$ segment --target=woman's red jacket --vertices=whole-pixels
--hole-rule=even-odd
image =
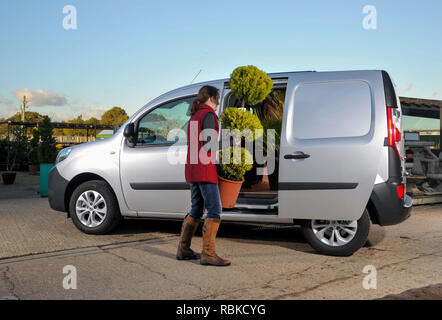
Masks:
[[[215,141],[218,141],[219,128],[217,115],[211,107],[205,104],[201,104],[200,109],[191,116],[188,125],[187,132],[188,142],[187,140],[188,149],[185,167],[185,174],[186,182],[191,183],[201,182],[218,183],[218,179],[215,161],[216,159],[216,152],[208,152],[203,148],[204,142],[201,133],[203,126],[203,121],[207,113],[212,112],[215,117],[215,130],[216,132]]]

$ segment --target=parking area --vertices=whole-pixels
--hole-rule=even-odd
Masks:
[[[417,288],[431,286],[426,292],[433,297],[442,299],[442,205],[422,206],[414,208],[410,219],[399,225],[381,228],[377,226],[372,226],[367,245],[352,256],[343,258],[319,255],[303,240],[300,230],[296,227],[265,226],[246,224],[222,224],[217,243],[217,250],[220,255],[232,260],[232,267],[222,268],[201,266],[197,261],[176,261],[175,256],[181,222],[142,220],[128,220],[110,235],[100,236],[87,235],[79,232],[65,215],[50,209],[46,198],[39,198],[35,184],[38,178],[19,174],[14,193],[1,186],[0,207],[0,297],[17,299],[368,299],[379,298]],[[63,280],[66,276],[62,270],[67,266],[75,267],[77,278],[77,289],[64,289]],[[193,240],[194,249],[201,250],[201,229]],[[408,297],[419,297],[419,291],[409,291]],[[363,288],[369,275],[371,288]],[[364,267],[369,269],[368,273],[363,273]]]

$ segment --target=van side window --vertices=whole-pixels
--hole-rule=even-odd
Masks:
[[[372,106],[370,89],[366,81],[338,81],[311,83],[305,83],[300,85],[295,91],[294,110],[292,117],[293,136],[298,139],[315,139],[324,138],[355,137],[364,136],[369,132],[371,124]]]
[[[178,136],[173,137],[174,139],[168,140],[168,134],[173,129],[182,129],[186,135],[187,133],[187,126],[190,116],[190,111],[191,105],[196,96],[192,96],[168,102],[156,108],[144,115],[139,122],[138,127],[138,133],[137,146],[150,145],[156,145],[173,144],[178,140]],[[188,141],[185,139],[180,141],[184,143]]]

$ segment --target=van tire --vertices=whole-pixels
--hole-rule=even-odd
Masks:
[[[75,226],[81,231],[87,234],[91,234],[100,235],[108,233],[114,229],[121,222],[122,218],[119,208],[118,202],[114,193],[110,186],[105,181],[99,180],[90,180],[92,181],[87,181],[81,184],[75,189],[70,198],[69,207],[70,216]],[[87,191],[92,191],[97,193],[103,197],[106,205],[106,215],[99,225],[95,226],[88,226],[82,223],[76,212],[76,203],[80,196]]]
[[[334,256],[351,256],[355,252],[365,245],[369,233],[370,225],[370,220],[369,215],[367,209],[365,209],[364,212],[359,220],[357,220],[357,228],[356,233],[352,239],[346,244],[341,246],[330,246],[318,239],[313,230],[312,225],[312,220],[307,220],[303,221],[302,226],[302,231],[305,238],[308,243],[317,251],[323,254]]]

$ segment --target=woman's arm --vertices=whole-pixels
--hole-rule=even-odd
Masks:
[[[207,129],[211,129],[215,130],[215,123],[216,119],[214,115],[210,112],[208,112],[205,116],[203,120],[202,130]],[[210,145],[211,137],[207,135],[206,139],[203,140],[204,144],[203,147],[206,151],[207,152],[214,152],[217,150],[211,150]]]

